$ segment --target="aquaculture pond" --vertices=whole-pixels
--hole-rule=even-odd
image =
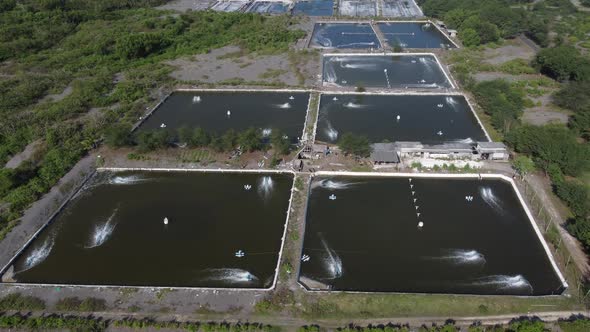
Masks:
[[[216,287],[265,288],[272,286],[275,275],[288,208],[293,176],[289,174],[259,173],[135,172],[99,172],[40,235],[15,261],[13,280],[25,283],[81,284],[100,285]]]
[[[320,16],[332,16],[333,12],[333,7],[334,5],[333,0],[303,0],[295,3],[293,10],[294,15]]]
[[[311,40],[311,47],[331,48],[354,49],[380,48],[381,46],[376,34],[370,24],[364,23],[317,23],[316,22]]]
[[[286,13],[288,9],[288,5],[286,2],[272,1],[256,1],[245,11],[248,12],[254,13],[273,14],[277,14]]]
[[[398,46],[404,48],[412,48],[416,49],[423,48],[455,48],[456,46],[438,29],[431,22],[383,22],[377,24],[377,28],[381,31],[387,42],[391,47]]]
[[[377,0],[381,2],[382,12],[381,16],[388,17],[416,17],[423,16],[423,14],[419,7],[414,0]]]
[[[559,294],[565,289],[561,279],[533,228],[510,183],[497,179],[486,179],[383,177],[318,176],[313,179],[308,204],[300,279],[301,283],[312,289],[356,291],[520,295],[542,295]]]
[[[339,12],[341,16],[368,17],[377,16],[377,4],[375,0],[340,0],[339,5]]]
[[[488,141],[486,136],[465,98],[460,95],[373,95],[351,94],[322,94],[316,134],[316,140],[328,143],[336,143],[344,133],[351,133],[367,137],[372,143],[403,141],[421,142],[427,144],[432,144],[460,142]]]
[[[265,135],[269,135],[273,129],[278,129],[295,143],[302,134],[309,100],[309,92],[261,92],[241,91],[237,92],[219,91],[192,91],[190,92],[175,92],[141,125],[140,130],[151,129],[177,129],[184,126],[193,128],[200,127],[206,131],[215,133],[219,135],[230,129],[237,131],[242,131],[251,127],[261,129]]]
[[[337,55],[333,54],[323,56],[323,86],[340,86],[386,88],[412,88],[431,89],[452,88],[453,86],[447,78],[436,58],[432,55],[399,54],[391,55]]]

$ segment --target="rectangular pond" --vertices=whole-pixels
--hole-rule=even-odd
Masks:
[[[264,173],[139,172],[98,172],[84,188],[14,262],[14,281],[22,283],[146,286],[269,288],[273,285],[288,209],[293,178],[292,174]]]
[[[309,92],[227,91],[178,91],[169,96],[142,124],[138,130],[152,130],[164,127],[173,130],[185,126],[193,128],[200,127],[208,132],[220,135],[229,130],[242,131],[251,127],[260,129],[268,135],[272,129],[277,129],[289,137],[292,142],[296,142],[303,132],[310,94]]]
[[[437,89],[450,88],[454,87],[445,73],[434,55],[428,54],[406,54],[372,55],[368,54],[360,55],[347,54],[347,55],[329,54],[323,56],[323,86],[340,86],[382,88],[395,88],[402,89],[406,88]]]
[[[310,45],[313,47],[343,49],[366,49],[370,48],[375,49],[381,48],[378,38],[370,24],[366,23],[315,23]]]
[[[345,291],[519,295],[546,295],[561,294],[566,285],[532,225],[511,184],[502,179],[399,177],[367,176],[320,176],[313,178],[308,204],[300,278],[300,282],[311,289],[325,289]]]
[[[254,13],[275,14],[279,14],[286,13],[290,6],[286,2],[274,1],[254,1],[246,11],[247,12]]]
[[[487,137],[463,95],[377,95],[355,94],[321,94],[316,135],[316,141],[331,143],[336,143],[343,134],[350,133],[367,137],[373,143],[402,141],[421,142],[425,144],[434,144],[460,142],[488,141]]]
[[[249,0],[221,0],[223,1],[219,1],[212,6],[211,9],[215,11],[228,12],[234,12],[241,11],[249,2]]]
[[[377,24],[378,29],[379,29],[389,45],[393,47],[397,45],[404,48],[456,48],[456,45],[451,41],[431,22],[382,22]]]
[[[419,17],[424,15],[421,10],[414,0],[377,0],[381,2],[382,12],[381,16],[388,17]]]
[[[293,11],[294,15],[319,16],[332,16],[334,3],[333,0],[302,0],[296,2]]]
[[[339,12],[341,16],[358,17],[372,17],[377,16],[377,5],[375,0],[340,0],[339,5]]]

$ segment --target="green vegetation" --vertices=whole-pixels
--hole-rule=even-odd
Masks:
[[[55,306],[56,310],[61,311],[65,311],[70,312],[75,311],[88,312],[92,312],[105,311],[107,308],[105,299],[90,298],[86,298],[82,300],[76,297],[68,297],[59,300]]]
[[[538,53],[534,62],[535,66],[544,74],[559,81],[565,81],[569,80],[576,81],[581,81],[590,80],[590,59],[580,54],[579,50],[572,46],[563,45],[555,47],[543,49]]]
[[[277,332],[281,330],[277,327],[256,323],[221,323],[209,322],[205,323],[193,322],[161,321],[146,318],[144,319],[137,319],[131,318],[119,320],[105,320],[91,316],[85,317],[54,315],[33,317],[19,314],[12,315],[0,314],[0,328],[5,329],[36,330],[65,330],[88,331],[104,331],[110,328],[143,329],[161,329],[212,332]]]
[[[566,320],[561,320],[557,323],[562,332],[581,332],[590,331],[590,319],[586,317],[582,316],[573,316]]]
[[[369,140],[365,137],[355,135],[351,133],[344,133],[338,141],[338,146],[344,153],[353,155],[364,158],[369,156],[372,150]]]
[[[491,122],[495,129],[503,133],[509,132],[509,130],[519,124],[521,115],[522,115],[524,106],[523,95],[519,90],[513,88],[508,82],[501,80],[494,80],[490,81],[486,81],[476,84],[472,89],[480,106],[483,108],[484,112],[490,116]]]
[[[44,310],[46,306],[43,300],[32,296],[28,296],[17,293],[12,293],[0,299],[0,311],[9,310],[31,311],[38,310]]]
[[[0,117],[0,162],[5,162],[35,140],[42,142],[32,162],[26,163],[14,171],[0,173],[0,235],[4,235],[14,225],[24,209],[46,192],[85,154],[99,143],[103,137],[110,146],[129,145],[125,132],[157,98],[156,89],[166,92],[174,83],[168,75],[172,69],[162,61],[205,52],[228,45],[237,45],[245,52],[264,54],[287,51],[289,44],[304,36],[304,31],[289,29],[292,19],[286,16],[268,16],[238,13],[220,13],[209,11],[188,12],[181,15],[149,8],[162,2],[157,0],[120,1],[116,0],[39,1],[2,1],[0,13],[0,72]],[[140,147],[146,150],[156,148],[164,139],[163,134],[152,134],[142,136]],[[62,93],[58,99],[40,101],[43,96]],[[93,116],[86,116],[91,108],[98,110]]]

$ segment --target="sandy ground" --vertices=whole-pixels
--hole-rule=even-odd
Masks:
[[[212,6],[216,1],[214,0],[176,0],[168,2],[164,5],[157,7],[158,9],[167,10],[174,10],[184,12],[187,10],[205,10]]]
[[[558,110],[551,103],[550,91],[549,93],[540,97],[531,98],[536,105],[539,104],[541,105],[530,108],[526,108],[522,118],[523,122],[535,125],[542,125],[550,123],[559,123],[566,124],[569,119],[569,115],[567,111],[563,110]]]
[[[40,146],[42,142],[38,140],[34,141],[27,145],[23,151],[15,155],[6,163],[5,167],[7,168],[14,169],[20,166],[22,162],[30,159],[34,154]]]
[[[511,60],[518,59],[532,60],[536,53],[534,49],[533,49],[528,45],[520,38],[517,38],[510,41],[508,41],[506,45],[496,48],[490,48],[485,50],[484,55],[486,59],[483,61],[492,64],[497,65]]]
[[[241,50],[237,47],[229,46],[214,50],[207,54],[197,55],[190,59],[186,58],[174,60],[166,63],[178,68],[170,74],[176,79],[187,82],[202,83],[217,83],[238,78],[248,82],[277,83],[290,86],[298,86],[302,85],[295,73],[294,68],[287,54],[258,56],[253,55],[237,56],[231,56]],[[315,84],[315,75],[320,72],[319,56],[305,56],[305,65],[296,67],[302,73],[305,80],[303,85],[308,86]]]

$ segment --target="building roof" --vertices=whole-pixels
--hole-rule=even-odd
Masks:
[[[501,142],[477,142],[477,146],[478,148],[489,149],[506,149],[506,146]]]
[[[384,162],[395,163],[399,163],[399,158],[396,152],[395,151],[373,150],[375,151],[371,152],[370,158],[375,162]]]
[[[314,152],[324,153],[328,150],[328,146],[324,144],[313,144],[312,147],[312,152],[316,153]]]

